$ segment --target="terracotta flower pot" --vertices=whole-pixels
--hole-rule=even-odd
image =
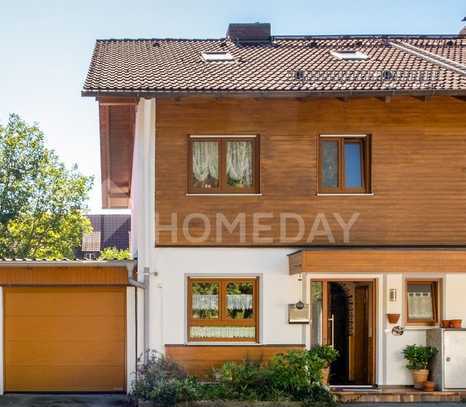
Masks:
[[[413,378],[414,386],[417,389],[422,389],[424,384],[428,379],[429,374],[429,370],[427,369],[421,369],[417,370],[412,370],[412,374]]]
[[[400,315],[401,314],[397,314],[387,313],[387,318],[390,324],[395,324],[399,321]]]
[[[452,319],[451,321],[450,319],[449,327],[452,328],[461,328],[462,326],[462,320],[460,319]]]
[[[450,324],[450,320],[442,320],[440,324],[440,327],[443,328],[449,328]]]
[[[322,369],[321,370],[322,384],[324,385],[328,385],[329,383],[329,381],[330,367],[328,366]]]
[[[431,381],[426,381],[423,386],[423,390],[427,392],[433,392],[435,389],[435,383]]]

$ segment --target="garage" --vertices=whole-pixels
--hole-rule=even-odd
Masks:
[[[8,285],[3,284],[3,372],[5,392],[123,392],[127,389],[128,361],[128,341],[133,344],[134,338],[128,338],[128,315],[128,300],[134,298],[127,293],[135,293],[134,288],[130,286],[127,267],[100,267],[16,268],[6,269],[2,267],[0,271],[0,279],[9,281]],[[33,285],[24,283],[33,281]]]

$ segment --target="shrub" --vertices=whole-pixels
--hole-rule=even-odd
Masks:
[[[320,384],[321,380],[321,370],[324,366],[324,361],[314,353],[306,351],[289,351],[288,353],[275,355],[271,360],[269,364],[271,387],[281,392],[289,395],[294,399],[300,400],[306,397],[310,390],[310,386]]]
[[[408,369],[413,370],[427,369],[431,361],[438,351],[436,348],[428,346],[408,345],[403,349],[402,353],[404,357],[408,362],[406,366]]]
[[[327,367],[339,357],[339,352],[333,346],[329,345],[314,345],[309,352],[314,354],[318,357],[324,361],[325,365],[324,367]]]
[[[197,400],[219,400],[270,401],[289,400],[302,401],[306,406],[317,405],[327,406],[335,404],[335,399],[328,389],[320,384],[320,371],[325,363],[315,352],[301,351],[291,351],[284,354],[275,355],[268,363],[262,364],[260,362],[247,360],[239,363],[228,362],[223,365],[221,369],[217,370],[218,381],[214,383],[200,383],[195,378],[188,376],[184,369],[174,362],[154,352],[148,354],[148,360],[138,370],[132,392],[132,398],[152,401],[155,406],[164,407],[171,406],[178,402],[187,402]]]
[[[175,362],[155,352],[146,353],[147,361],[139,366],[136,373],[136,378],[133,384],[131,395],[133,399],[148,400],[153,401],[155,406],[165,407],[172,406],[177,402],[195,400],[200,391],[200,386],[196,379],[188,376],[185,370]]]

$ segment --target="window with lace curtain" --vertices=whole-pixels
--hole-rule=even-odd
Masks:
[[[438,321],[438,281],[425,281],[409,280],[407,283],[407,324],[414,324],[435,325]]]
[[[188,278],[188,341],[237,341],[256,342],[258,337],[257,328],[258,317],[257,312],[258,299],[257,288],[257,279],[244,279],[240,278],[230,279],[200,279]]]
[[[193,193],[258,193],[258,170],[259,166],[258,159],[258,146],[257,137],[208,137],[190,136],[189,141],[189,179],[188,192]]]

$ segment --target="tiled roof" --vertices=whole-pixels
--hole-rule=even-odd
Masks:
[[[331,94],[336,93],[397,93],[417,94],[437,93],[466,95],[466,38],[457,36],[363,36],[293,37],[275,36],[270,43],[256,44],[239,44],[227,39],[186,40],[182,39],[97,40],[88,75],[84,86],[83,95],[127,94],[138,95],[176,92],[181,93],[218,92],[223,93],[242,92]],[[359,61],[340,60],[331,54],[331,50],[356,50],[366,54],[369,58]],[[205,62],[201,56],[201,52],[229,52],[236,59],[232,62]]]

